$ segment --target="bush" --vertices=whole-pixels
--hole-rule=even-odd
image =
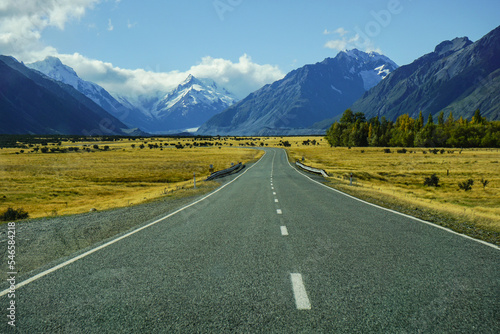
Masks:
[[[430,177],[426,177],[424,180],[424,185],[426,186],[430,186],[439,187],[439,178],[434,174],[433,173]]]
[[[471,179],[469,179],[467,180],[458,184],[459,188],[465,191],[470,191],[472,188],[473,183],[474,185],[474,181]]]
[[[0,221],[13,221],[21,219],[25,219],[29,217],[28,213],[23,210],[22,208],[16,209],[9,207],[4,213],[0,215]]]

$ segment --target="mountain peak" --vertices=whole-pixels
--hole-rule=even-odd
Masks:
[[[201,85],[201,82],[195,77],[191,74],[189,74],[185,80],[178,86],[180,86],[184,87],[185,86],[191,86],[195,84]]]
[[[56,57],[51,56],[47,56],[43,61],[40,61],[29,64],[27,66],[40,72],[56,80],[64,82],[70,84],[76,88],[75,83],[78,76],[74,70],[70,67],[62,63],[60,59]]]
[[[343,50],[338,53],[337,57],[350,59],[360,63],[364,63],[365,64],[373,62],[381,62],[389,64],[392,69],[393,70],[399,67],[396,63],[386,56],[374,51],[366,52],[354,48],[350,50]]]
[[[43,61],[44,63],[48,65],[52,65],[53,67],[64,66],[60,59],[56,57],[51,56],[47,56]]]
[[[463,37],[459,38],[454,38],[453,40],[449,41],[444,41],[437,45],[435,48],[434,52],[440,55],[450,54],[460,50],[464,48],[473,43],[474,42],[470,41],[467,37]]]

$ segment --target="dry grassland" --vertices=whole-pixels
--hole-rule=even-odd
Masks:
[[[305,157],[305,164],[327,170],[330,176],[327,182],[330,186],[368,200],[493,242],[500,243],[500,153],[498,149],[446,149],[435,154],[429,149],[417,148],[407,149],[407,153],[397,153],[398,148],[390,148],[391,153],[384,153],[384,148],[330,148],[323,136],[312,137],[286,137],[198,139],[197,143],[210,142],[219,146],[195,147],[193,138],[177,139],[155,138],[138,141],[122,140],[118,142],[98,143],[100,150],[93,149],[95,142],[81,143],[62,143],[61,147],[80,147],[80,152],[56,153],[30,153],[16,154],[19,149],[4,149],[0,151],[1,168],[0,211],[4,211],[7,207],[22,207],[33,217],[69,214],[89,211],[92,207],[99,210],[136,204],[165,195],[182,196],[187,193],[184,189],[193,188],[193,173],[197,174],[197,185],[201,192],[217,187],[214,182],[200,182],[210,174],[209,165],[213,163],[215,171],[226,168],[232,163],[254,161],[263,155],[262,151],[236,147],[283,147],[285,141],[291,161]],[[424,186],[423,180],[435,173],[439,178],[439,187]],[[458,183],[469,179],[475,180],[471,191],[459,190]],[[354,185],[349,187],[349,174],[354,174]],[[161,148],[148,149],[149,144],[158,144]],[[483,187],[481,180],[488,180],[487,186]],[[183,150],[174,147],[179,144],[184,145]],[[110,147],[108,151],[101,150],[106,145]],[[142,149],[138,148],[142,144],[146,146]]]
[[[421,148],[411,148],[405,153],[397,153],[398,148],[390,148],[391,153],[384,153],[384,148],[330,148],[324,140],[320,145],[312,146],[293,145],[289,150],[291,159],[296,160],[305,157],[305,164],[326,170],[330,176],[328,183],[333,187],[389,207],[403,208],[410,214],[430,219],[427,215],[434,216],[436,222],[464,233],[469,229],[477,229],[479,234],[487,234],[491,232],[496,235],[492,239],[497,239],[500,232],[500,153],[498,149],[445,149],[435,154],[429,149]],[[439,187],[424,186],[424,179],[434,174],[439,178]],[[475,183],[470,191],[459,190],[458,183],[471,178]],[[350,172],[354,177],[354,186],[349,186]],[[487,184],[484,188],[481,180],[488,180]]]
[[[131,205],[174,193],[182,197],[183,189],[193,188],[193,173],[196,173],[197,187],[201,191],[207,191],[216,187],[216,182],[202,182],[210,174],[209,165],[213,165],[214,170],[229,168],[231,163],[254,161],[263,155],[262,151],[230,147],[228,142],[221,146],[175,148],[175,144],[189,145],[193,143],[192,139],[174,139],[158,138],[139,141],[124,140],[116,142],[61,143],[60,148],[79,147],[79,152],[55,153],[36,153],[26,152],[18,155],[19,149],[0,149],[0,212],[4,212],[8,207],[21,208],[28,212],[31,218],[87,212],[93,208],[100,210]],[[148,149],[148,144],[161,144],[161,148]],[[93,149],[94,144],[98,145],[100,149]],[[141,144],[146,146],[142,149],[138,148]],[[105,152],[103,146],[110,146]]]

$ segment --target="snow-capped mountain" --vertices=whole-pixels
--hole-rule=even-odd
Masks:
[[[191,75],[171,92],[154,92],[149,95],[131,96],[113,96],[102,87],[94,83],[81,79],[72,68],[63,64],[57,57],[48,57],[44,60],[26,65],[54,80],[70,85],[127,125],[131,127],[137,127],[144,131],[152,133],[164,133],[181,132],[187,129],[197,128],[211,117],[225,109],[236,101],[235,97],[225,89],[216,85],[211,79],[198,79]]]
[[[346,63],[350,66],[349,72],[354,75],[359,74],[363,81],[364,88],[366,91],[375,86],[391,72],[398,68],[397,64],[387,57],[374,52],[367,53],[354,49],[352,50],[345,50],[340,52],[339,56],[345,59]]]
[[[45,134],[90,135],[141,135],[142,133],[133,129],[129,129],[126,125],[72,86],[53,79],[36,70],[27,67],[12,57],[0,56],[0,133],[7,134]]]
[[[304,66],[289,73],[283,78],[252,93],[244,99],[212,118],[199,129],[198,133],[208,135],[284,135],[322,133],[332,122],[323,123],[324,120],[329,119],[341,114],[368,90],[376,85],[398,66],[387,57],[374,52],[367,53],[356,50],[342,51],[334,58],[327,58],[321,62]]]
[[[480,110],[482,116],[490,120],[500,120],[500,100],[499,96],[500,86],[500,25],[474,43],[465,36],[442,42],[435,47],[434,51],[422,56],[410,64],[401,67],[394,71],[379,85],[365,94],[350,108],[355,112],[363,112],[367,118],[379,116],[395,121],[401,114],[408,114],[415,119],[421,111],[426,119],[429,114],[436,115],[443,111],[446,118],[451,111],[455,117],[471,118],[476,110]]]
[[[134,127],[135,125],[132,119],[130,119],[130,111],[113,97],[102,87],[94,83],[81,79],[72,68],[62,63],[58,58],[49,56],[42,61],[35,62],[30,64],[26,64],[27,67],[38,71],[52,79],[67,84],[71,86],[89,98],[108,112],[119,119],[127,125]]]
[[[152,111],[152,116],[168,130],[173,130],[197,128],[213,116],[224,110],[236,101],[236,97],[224,88],[220,87],[213,81],[209,79],[198,79],[190,74],[187,78],[172,91],[165,95],[154,107]]]

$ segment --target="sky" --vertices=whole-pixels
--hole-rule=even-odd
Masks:
[[[82,78],[99,84],[115,95],[133,96],[172,89],[190,74],[202,78],[211,78],[241,98],[264,85],[279,79],[292,70],[336,55],[341,50],[354,48],[382,53],[400,65],[405,65],[433,50],[442,41],[466,36],[475,42],[500,24],[500,0],[367,0],[363,1],[335,0],[184,0],[0,0],[0,54],[9,55],[27,63],[43,59],[47,56],[55,56],[74,69]]]

